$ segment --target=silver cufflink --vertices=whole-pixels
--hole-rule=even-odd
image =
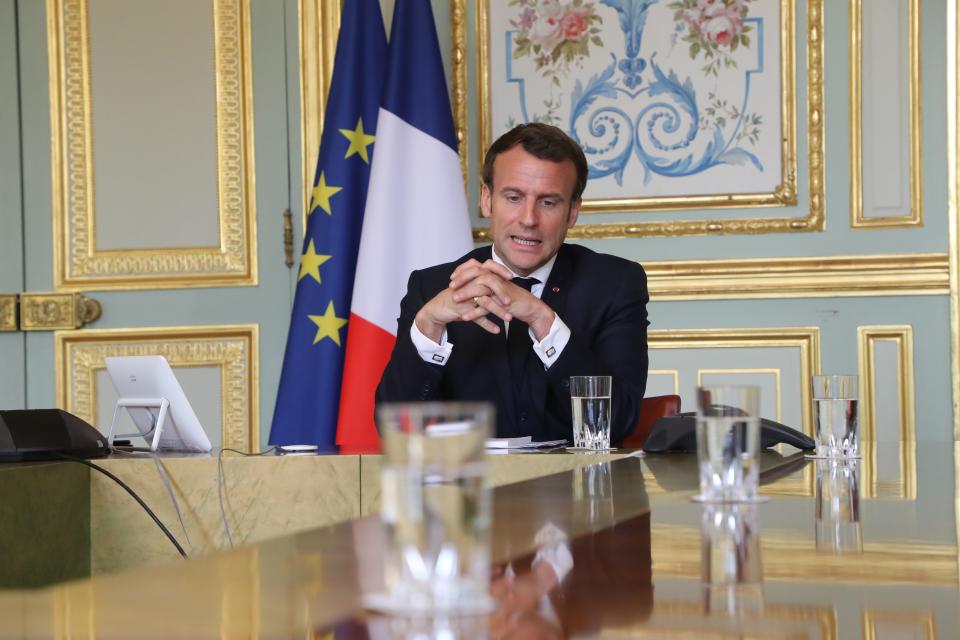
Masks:
[[[547,357],[552,358],[556,352],[556,348],[551,346],[550,348],[545,351]]]
[[[438,363],[443,363],[445,359],[445,357],[438,354],[434,354],[432,357],[433,360]]]

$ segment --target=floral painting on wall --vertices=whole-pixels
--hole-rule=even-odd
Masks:
[[[587,207],[605,211],[742,205],[746,204],[784,205],[796,203],[793,111],[793,75],[782,56],[792,54],[792,13],[782,0],[498,0],[485,3],[487,44],[489,91],[485,105],[486,132],[492,139],[519,122],[542,121],[562,127],[582,145],[589,163],[590,179],[585,196]]]

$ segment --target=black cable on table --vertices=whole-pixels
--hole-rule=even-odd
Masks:
[[[121,486],[127,493],[131,495],[153,520],[176,548],[180,555],[184,558],[188,557],[186,552],[169,530],[159,519],[156,515],[138,495],[125,483],[115,475],[103,468],[87,460],[69,456],[65,454],[59,453],[58,456],[65,460],[82,464],[96,470],[105,475]]]

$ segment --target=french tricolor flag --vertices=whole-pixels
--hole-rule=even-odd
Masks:
[[[348,330],[336,441],[342,453],[379,451],[379,440],[374,421],[374,393],[396,340],[397,316],[410,272],[417,269],[453,260],[470,250],[473,245],[453,121],[430,0],[397,0],[394,11],[381,107],[379,113]]]

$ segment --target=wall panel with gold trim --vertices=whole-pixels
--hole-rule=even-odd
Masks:
[[[47,0],[52,146],[52,186],[54,245],[54,284],[57,289],[141,289],[198,286],[254,285],[258,282],[254,184],[251,39],[248,0],[225,0],[130,3],[108,3],[95,0]],[[139,31],[127,26],[146,21],[151,28]]]
[[[105,369],[104,358],[110,356],[149,355],[164,355],[181,378],[192,369],[207,368],[215,373],[219,383],[219,390],[200,385],[186,386],[188,399],[199,393],[219,394],[220,425],[203,425],[213,441],[219,440],[223,446],[248,451],[258,451],[260,444],[259,419],[259,328],[255,325],[225,325],[220,326],[171,327],[64,331],[55,333],[56,383],[57,405],[106,431],[104,416],[112,415],[112,407],[99,407],[103,384],[109,384],[109,378],[103,375]]]
[[[953,436],[955,443],[960,441],[960,390],[960,216],[958,210],[960,195],[960,134],[960,108],[958,104],[960,85],[960,42],[958,38],[960,15],[957,0],[950,0],[947,4],[946,26],[948,51],[946,64],[947,132],[948,155],[947,162],[948,184],[948,222],[947,235],[949,251],[949,288],[950,308],[949,317],[951,353],[951,379],[953,392],[951,400]],[[960,510],[958,510],[958,537],[960,537]],[[957,448],[957,463],[960,464],[960,448]],[[960,472],[957,477],[960,484]]]
[[[936,631],[935,614],[932,610],[914,611],[908,611],[897,609],[888,609],[866,608],[862,611],[863,640],[880,640],[887,637],[908,637],[920,640],[935,640],[937,636]]]
[[[920,22],[921,0],[850,0],[850,60],[851,200],[850,223],[853,228],[913,226],[923,224],[923,204],[921,62],[921,29]]]
[[[680,395],[689,402],[695,401],[695,388],[702,383],[738,383],[759,384],[768,390],[761,397],[763,416],[779,419],[783,404],[787,404],[789,417],[784,419],[809,434],[813,433],[810,385],[812,375],[820,371],[820,330],[814,327],[791,327],[773,328],[758,328],[671,330],[654,330],[649,333],[650,361],[652,370],[678,370]],[[791,384],[781,385],[781,377],[789,378]],[[712,367],[713,362],[729,364]]]
[[[649,369],[647,383],[646,396],[671,395],[679,395],[679,370],[675,369]]]
[[[860,386],[859,415],[860,419],[861,449],[866,460],[863,476],[864,496],[916,498],[916,433],[913,331],[911,325],[901,326],[858,326],[858,351]],[[884,441],[891,444],[880,448],[887,456],[878,460],[878,441]]]

